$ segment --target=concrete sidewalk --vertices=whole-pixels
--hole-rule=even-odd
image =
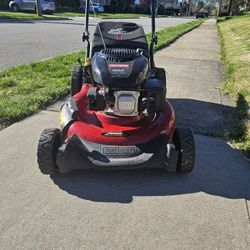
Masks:
[[[76,172],[69,175],[50,178],[41,174],[38,170],[36,162],[36,150],[38,138],[43,128],[57,126],[59,117],[56,106],[9,127],[0,132],[0,161],[1,165],[0,186],[0,249],[160,249],[250,249],[250,220],[248,212],[250,195],[250,167],[237,150],[233,149],[222,140],[200,135],[195,135],[196,149],[196,165],[194,171],[187,175],[168,174],[160,170],[152,171],[147,170],[116,172],[102,172],[98,171]],[[216,26],[213,20],[209,20],[198,28],[183,36],[170,46],[156,54],[156,63],[168,69],[168,95],[176,109],[179,124],[191,126],[193,130],[204,133],[216,133],[223,134],[225,117],[224,112],[231,109],[230,99],[223,96],[219,89],[222,76],[218,54],[219,52]]]
[[[196,132],[207,134],[223,135],[226,128],[230,125],[231,121],[230,113],[233,107],[230,97],[222,94],[221,86],[223,79],[223,69],[219,57],[219,47],[218,38],[215,20],[212,19],[203,24],[201,27],[187,34],[169,47],[157,53],[156,58],[157,66],[165,68],[168,73],[168,92],[167,96],[170,100],[176,111],[178,118],[178,126],[189,126]]]

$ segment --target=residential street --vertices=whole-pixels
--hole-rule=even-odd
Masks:
[[[85,20],[82,18],[75,18],[72,20],[63,20],[31,21],[20,21],[0,20],[0,70],[13,66],[47,58],[79,50],[83,48],[82,38],[81,38],[84,28],[83,24]],[[156,18],[157,30],[176,25],[181,23],[190,22],[190,18]],[[130,19],[129,21],[138,23],[142,25],[147,33],[150,32],[151,19],[147,18],[142,18],[140,19]],[[126,22],[126,19],[118,20],[120,19],[105,20],[90,18],[90,33],[93,34],[97,22],[104,21],[113,21],[115,22],[122,21]]]
[[[38,169],[36,161],[36,151],[39,135],[44,128],[59,126],[59,104],[26,119],[0,131],[0,164],[1,168],[0,183],[0,249],[115,249],[198,249],[250,249],[250,165],[237,150],[232,148],[221,137],[231,120],[229,115],[232,105],[230,98],[223,95],[220,85],[223,79],[223,73],[219,57],[218,35],[215,20],[210,19],[198,28],[186,34],[168,47],[156,53],[156,64],[168,70],[168,97],[176,109],[179,126],[189,126],[197,133],[195,137],[196,149],[196,164],[193,172],[186,175],[168,174],[161,170],[112,171],[78,171],[68,175],[52,177],[42,175]],[[27,56],[26,61],[50,56],[49,41],[61,40],[61,44],[56,43],[60,49],[54,50],[55,54],[77,49],[81,46],[81,41],[76,41],[83,26],[75,25],[77,31],[68,30],[73,33],[66,40],[67,34],[58,39],[65,31],[65,25],[55,24],[54,30],[60,31],[52,37],[52,33],[36,46],[41,47],[41,54]],[[48,31],[44,23],[28,24],[40,28],[43,32],[36,31],[40,37]],[[68,45],[66,41],[71,39],[75,41]],[[4,67],[12,65],[13,61],[9,61]],[[46,47],[47,54],[43,52],[42,46]],[[207,137],[207,133],[217,137]]]

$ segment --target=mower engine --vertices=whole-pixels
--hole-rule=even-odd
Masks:
[[[92,74],[96,86],[89,89],[88,93],[89,103],[89,109],[97,111],[101,111],[118,116],[135,116],[142,113],[149,114],[162,111],[164,105],[166,90],[165,84],[155,78],[152,78],[148,71],[149,65],[147,57],[143,54],[143,50],[138,49],[112,48],[108,48],[95,53],[92,59]]]
[[[128,22],[98,22],[91,45],[89,39],[89,12],[90,0],[86,0],[85,15],[85,31],[83,35],[83,40],[88,42],[84,67],[78,59],[80,66],[73,69],[71,80],[71,95],[67,102],[62,106],[60,114],[60,129],[45,129],[42,133],[38,144],[37,157],[38,165],[42,173],[53,175],[58,173],[67,173],[79,169],[109,169],[162,168],[169,172],[180,172],[185,173],[193,170],[195,159],[194,141],[192,132],[187,128],[176,129],[176,118],[172,105],[165,99],[166,93],[166,77],[164,69],[155,67],[153,53],[157,38],[155,34],[155,11],[156,1],[151,0],[152,22],[152,29],[150,46],[148,46],[147,39],[142,26]]]

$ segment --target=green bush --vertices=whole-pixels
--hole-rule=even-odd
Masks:
[[[0,9],[5,10],[9,8],[9,0],[1,0],[0,3]]]

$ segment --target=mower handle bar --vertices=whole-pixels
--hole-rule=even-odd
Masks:
[[[156,13],[155,8],[156,10],[156,4],[155,4],[157,0],[151,0],[151,34],[150,51],[149,49],[150,55],[150,65],[152,70],[155,67],[153,53],[154,55],[154,46],[157,42],[157,37],[155,34],[155,19]],[[89,58],[90,54],[90,50],[89,33],[89,10],[90,0],[84,0],[86,1],[85,10],[85,30],[83,33],[83,37],[82,35],[83,42],[87,41],[87,45],[86,58]]]

